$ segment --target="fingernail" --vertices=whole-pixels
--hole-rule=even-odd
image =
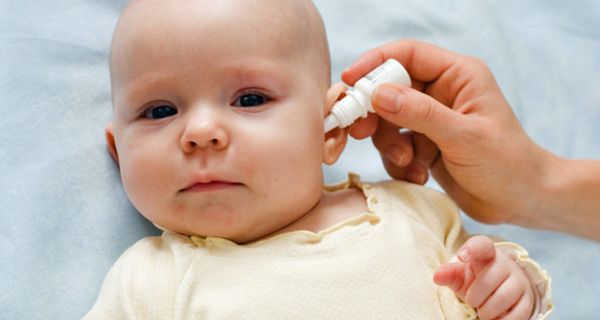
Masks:
[[[427,179],[427,174],[419,171],[413,170],[406,172],[406,178],[410,181],[414,183],[424,185]]]
[[[468,248],[462,248],[458,251],[457,255],[460,259],[461,260],[464,262],[468,261],[470,257],[470,253]]]
[[[392,88],[388,86],[380,86],[375,89],[374,95],[374,99],[375,103],[379,108],[389,112],[397,112],[400,108],[404,99],[404,95],[402,91]]]
[[[402,148],[397,145],[392,145],[387,148],[386,154],[389,160],[390,160],[395,164],[399,166],[400,166],[404,165],[404,161],[406,157],[406,154]]]

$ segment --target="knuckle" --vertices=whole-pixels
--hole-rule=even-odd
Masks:
[[[475,79],[480,79],[484,75],[491,74],[491,71],[487,63],[483,60],[477,57],[469,56],[464,56],[459,60],[459,64],[457,70],[459,77],[467,82],[469,82]]]
[[[435,108],[434,103],[431,99],[427,99],[427,98],[422,100],[418,106],[419,107],[414,109],[415,114],[415,118],[426,123],[428,123],[434,120],[435,118]]]
[[[475,69],[484,70],[489,70],[489,67],[486,61],[478,57],[472,56],[466,56],[467,61],[469,66],[470,66]]]

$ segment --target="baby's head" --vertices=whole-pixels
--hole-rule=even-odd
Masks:
[[[308,0],[139,0],[131,2],[119,20],[112,43],[110,66],[115,119],[107,127],[107,138],[111,154],[118,161],[125,190],[136,208],[147,218],[158,226],[178,233],[224,237],[239,242],[247,242],[274,232],[296,220],[318,203],[322,193],[322,163],[331,164],[337,160],[346,142],[347,131],[338,129],[323,135],[323,119],[341,87],[329,89],[330,73],[328,46],[322,21],[314,5]]]

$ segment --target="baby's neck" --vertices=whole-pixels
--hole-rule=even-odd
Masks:
[[[350,218],[357,216],[368,211],[365,197],[361,190],[354,188],[350,188],[331,192],[324,192],[317,205],[299,219],[266,237],[271,237],[283,233],[301,230],[311,231],[316,233],[320,231],[324,230]]]

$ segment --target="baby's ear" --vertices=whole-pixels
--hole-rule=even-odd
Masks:
[[[113,123],[108,123],[105,129],[105,136],[107,143],[107,148],[110,154],[116,163],[119,164],[119,161],[118,154],[115,141]]]
[[[331,165],[337,161],[345,147],[348,137],[349,127],[344,128],[336,128],[326,133],[324,137],[324,143],[323,162],[326,164]],[[324,115],[327,116],[331,110],[334,104],[345,96],[346,86],[341,83],[336,83],[328,89],[324,109]]]

